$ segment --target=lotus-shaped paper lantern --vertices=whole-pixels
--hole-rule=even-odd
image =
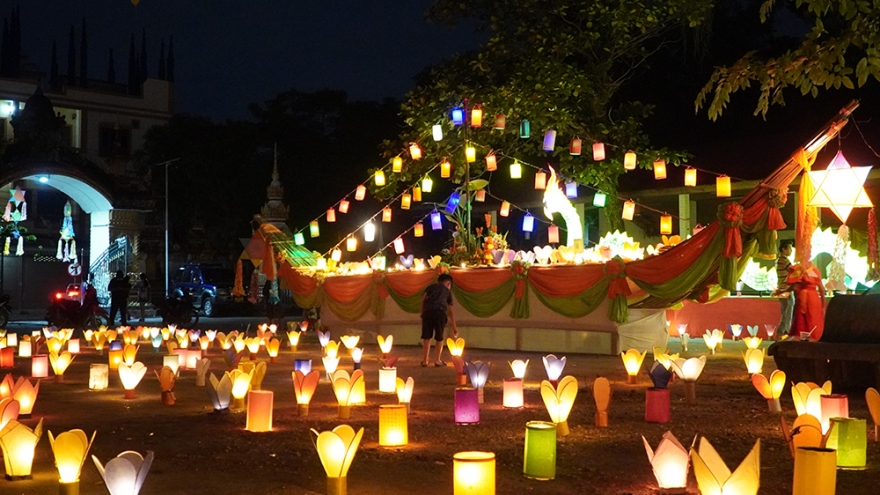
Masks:
[[[123,342],[126,345],[136,344],[138,340],[138,335],[139,335],[137,331],[128,329],[129,330],[122,330],[122,334]]]
[[[98,351],[99,355],[103,353],[103,350],[107,343],[107,336],[105,332],[96,332],[93,338],[93,342],[95,350]]]
[[[880,393],[872,387],[867,389],[866,394],[866,402],[871,416],[874,423],[874,438],[875,442],[880,440],[878,437],[878,425],[880,425]]]
[[[296,330],[292,330],[287,332],[288,341],[290,349],[291,348],[295,353],[300,339],[301,334],[302,333]]]
[[[212,343],[210,339],[206,336],[201,336],[199,339],[199,345],[200,349],[204,351],[208,351],[210,348]]]
[[[0,381],[0,399],[8,397],[12,397],[15,385],[15,382],[13,381],[11,373],[7,373],[4,377],[2,381]]]
[[[334,341],[330,341],[326,346],[324,346],[325,357],[334,358],[338,358],[338,347],[339,347],[338,343]]]
[[[213,405],[215,412],[221,412],[228,411],[232,398],[232,388],[233,384],[232,379],[228,373],[225,373],[219,381],[213,373],[211,373],[207,382],[206,391]]]
[[[315,443],[319,456],[327,476],[327,495],[345,495],[347,491],[347,474],[363,435],[364,429],[362,428],[356,432],[350,425],[340,425],[329,431],[319,432],[314,429],[310,430],[316,435]]]
[[[95,332],[96,331],[88,329],[83,332],[83,336],[86,341],[86,342],[91,343]]]
[[[1,429],[12,420],[17,420],[20,412],[20,403],[11,397],[6,397],[1,399],[0,400],[0,429]]]
[[[540,389],[543,401],[552,421],[557,425],[557,434],[562,437],[568,435],[570,431],[567,422],[569,416],[578,392],[578,385],[577,381],[574,377],[569,375],[562,378],[559,382],[556,388],[547,380],[542,381]]]
[[[278,339],[274,339],[274,338],[266,342],[265,346],[271,362],[276,363],[279,352],[281,343]]]
[[[265,377],[267,370],[267,363],[264,361],[260,361],[253,363],[253,367],[250,372],[251,378],[249,385],[249,390],[262,390],[262,383]]]
[[[773,340],[773,338],[775,334],[778,327],[775,325],[769,324],[765,324],[764,326],[767,337],[769,340]]]
[[[198,361],[196,367],[196,386],[205,386],[207,373],[210,367],[211,361],[207,358],[203,358]]]
[[[558,358],[555,355],[551,354],[543,357],[543,360],[548,379],[551,383],[555,383],[561,375],[565,365],[566,357]]]
[[[742,339],[748,349],[758,349],[763,341],[760,337],[747,337]]]
[[[230,350],[233,346],[233,336],[228,336],[222,332],[218,332],[216,335],[216,340],[220,345],[221,349],[226,350]]]
[[[154,458],[153,452],[149,451],[145,457],[135,451],[125,451],[103,465],[93,454],[92,458],[108,489],[110,495],[138,495],[148,473]]]
[[[402,378],[398,377],[396,381],[396,390],[399,402],[406,405],[408,413],[409,412],[414,385],[414,381],[412,377],[408,377],[405,381]]]
[[[250,354],[250,359],[255,359],[260,349],[262,341],[259,337],[252,338],[244,338],[244,343],[247,349]]]
[[[130,366],[134,364],[139,347],[139,346],[128,344],[123,349],[123,362]]]
[[[231,408],[237,410],[245,410],[245,398],[250,386],[252,375],[251,373],[246,373],[238,369],[226,372],[232,385],[231,392],[233,400]]]
[[[830,395],[832,392],[832,385],[831,381],[826,381],[821,388],[816,383],[808,382],[801,382],[792,386],[791,391],[795,409],[798,415],[807,414],[814,416],[817,420],[821,421],[821,395]]]
[[[354,335],[345,335],[341,337],[340,336],[340,340],[346,349],[350,350],[356,347],[359,341],[360,336]]]
[[[357,370],[353,376],[349,378],[344,370],[340,370],[337,374],[334,374],[332,383],[334,392],[338,402],[338,417],[341,419],[346,419],[350,417],[350,410],[352,403],[352,397],[354,389],[358,386],[359,382],[363,382],[363,373],[357,374],[361,370]]]
[[[695,389],[695,383],[701,374],[706,364],[706,356],[700,356],[699,358],[677,359],[672,361],[672,367],[678,377],[684,381],[686,394],[686,398],[687,402],[692,403],[696,402]]]
[[[213,344],[216,339],[218,332],[217,330],[207,330],[205,331],[205,335],[209,340],[212,344]]]
[[[306,374],[299,370],[292,372],[292,377],[295,395],[298,406],[298,415],[307,417],[309,408],[309,403],[313,396],[319,382],[320,374],[317,370],[311,371]]]
[[[472,387],[478,389],[478,397],[479,403],[483,403],[483,390],[488,379],[490,363],[485,363],[478,361],[477,361],[466,364],[466,370],[470,380]]]
[[[317,334],[321,347],[323,348],[329,345],[331,337],[330,331],[328,330],[324,332],[317,330]]]
[[[3,455],[7,479],[18,479],[30,476],[33,462],[35,448],[42,434],[42,428],[43,420],[41,419],[33,430],[15,420],[10,420],[0,431],[0,449]]]
[[[734,341],[738,338],[739,338],[741,334],[743,329],[742,325],[736,324],[728,324],[728,328],[731,333],[732,336]]]
[[[451,338],[447,338],[446,342],[449,352],[451,356],[455,356],[462,357],[464,352],[465,344],[465,340],[462,338],[455,339]]]
[[[757,373],[761,373],[763,367],[764,357],[764,352],[760,349],[747,349],[743,356],[744,361],[747,368],[747,372],[751,375]]]
[[[723,348],[724,333],[723,331],[718,329],[713,329],[712,332],[713,338],[715,339],[718,348]]]
[[[687,333],[680,333],[680,341],[682,349],[682,352],[687,352],[690,335]]]
[[[827,436],[822,434],[822,427],[820,421],[812,415],[804,414],[797,417],[790,429],[783,415],[780,418],[781,426],[781,430],[785,439],[789,446],[792,457],[795,457],[798,448],[804,447],[809,448],[820,448],[825,447]]]
[[[768,402],[768,407],[771,412],[781,412],[781,408],[779,399],[784,389],[786,381],[786,376],[783,370],[774,370],[771,374],[769,380],[761,374],[752,374],[751,381],[756,389]]]
[[[515,360],[509,363],[515,378],[523,379],[526,372],[529,360]]]
[[[353,371],[349,378],[349,379],[355,383],[350,395],[349,402],[352,405],[361,405],[366,403],[366,391],[364,374],[362,370],[358,369]],[[340,375],[348,377],[347,371],[344,375]],[[361,380],[357,380],[358,376],[362,378]],[[336,374],[334,374],[333,378],[335,381]],[[343,370],[337,370],[338,373]],[[396,368],[395,370],[395,378],[396,376]]]
[[[716,347],[718,347],[720,342],[716,339],[716,335],[714,333],[707,330],[703,336],[704,341],[707,347],[714,356]]]
[[[623,361],[628,377],[628,383],[635,384],[637,380],[637,376],[641,367],[647,351],[640,353],[635,349],[630,349],[620,355]]]
[[[611,397],[611,389],[610,382],[604,377],[597,377],[593,383],[593,391],[594,401],[596,405],[596,409],[595,420],[596,426],[603,427],[608,427],[608,409]]]
[[[125,363],[120,363],[118,369],[119,376],[125,391],[124,399],[134,399],[135,395],[135,389],[144,376],[147,370],[145,365],[141,362],[136,362],[130,366]]]
[[[706,438],[701,437],[698,449],[691,448],[691,456],[694,467],[694,472],[700,492],[704,494],[716,494],[757,495],[760,482],[760,438],[735,471],[731,472],[723,460]]]
[[[653,450],[647,440],[642,436],[647,455],[660,489],[663,493],[686,492],[689,463],[689,455],[688,451],[671,432],[667,431],[663,436],[655,451]]]
[[[236,351],[234,352],[240,353],[245,351],[247,346],[247,337],[236,337],[232,343],[232,348]]]
[[[40,384],[39,380],[36,381],[36,386],[32,385],[30,381],[20,376],[12,388],[12,398],[19,402],[20,406],[19,416],[23,418],[29,418],[32,413],[39,392]]]
[[[176,373],[169,367],[163,366],[159,372],[154,371],[159,381],[162,401],[164,405],[173,405],[175,402],[175,398],[173,393],[173,389],[176,381]]]
[[[61,485],[67,485],[78,484],[81,471],[95,436],[96,432],[89,438],[83,430],[76,429],[60,433],[56,438],[49,430],[48,434],[51,447],[54,453],[56,466],[59,472]],[[71,493],[71,490],[62,489],[62,493]]]
[[[381,351],[383,355],[387,355],[391,352],[393,344],[393,335],[391,335],[384,337],[381,335],[377,335],[377,341]]]
[[[654,360],[661,363],[665,368],[670,369],[671,367],[671,361],[679,358],[679,353],[672,354],[668,353],[668,350],[665,350],[659,347],[653,347]]]
[[[49,353],[53,353],[57,354],[63,347],[63,341],[56,338],[49,338],[47,341],[47,349]]]
[[[649,372],[649,376],[655,389],[667,389],[668,383],[672,376],[672,372],[667,367],[663,365],[661,361],[655,361],[652,366],[651,370]]]
[[[323,356],[322,360],[328,380],[337,369],[340,359],[339,357]]]
[[[63,375],[73,360],[75,356],[66,350],[58,354],[50,353],[49,356],[49,360],[55,374],[55,379],[57,383],[63,381]]]

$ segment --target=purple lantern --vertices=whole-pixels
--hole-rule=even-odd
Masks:
[[[296,359],[294,364],[295,366],[295,371],[300,371],[304,374],[308,374],[311,372],[312,364],[312,359]]]
[[[440,230],[442,227],[442,217],[440,213],[435,211],[431,215],[431,221],[432,229],[435,230]]]
[[[456,424],[463,425],[478,424],[480,420],[479,399],[477,389],[469,388],[456,388],[454,392],[454,414]]]

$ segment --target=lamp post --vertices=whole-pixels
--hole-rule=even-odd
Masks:
[[[169,195],[169,165],[180,160],[179,158],[169,160],[151,165],[154,166],[164,166],[165,179],[164,190],[165,188],[164,213],[164,221],[165,225],[164,234],[164,258],[165,280],[165,297],[169,297],[169,287],[170,283],[169,276]]]

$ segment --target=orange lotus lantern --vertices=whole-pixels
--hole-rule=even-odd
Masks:
[[[270,358],[270,362],[276,362],[279,354],[281,342],[277,339],[274,338],[266,342],[265,348]]]
[[[20,408],[19,417],[24,418],[29,418],[32,413],[39,391],[40,383],[38,379],[36,385],[32,385],[30,381],[23,377],[19,377],[12,388],[12,398],[19,402]]]
[[[295,395],[297,402],[297,411],[300,416],[308,416],[309,404],[313,396],[319,382],[320,374],[316,369],[306,374],[299,370],[295,370],[292,374]]]
[[[549,381],[545,380],[541,382],[541,395],[552,422],[557,425],[557,434],[562,437],[567,436],[570,432],[567,421],[577,395],[578,387],[577,381],[574,377],[569,375],[562,378],[555,388]]]
[[[55,374],[55,382],[62,382],[64,373],[75,357],[69,352],[65,351],[58,354],[50,354],[49,357],[50,363]]]
[[[786,381],[786,376],[783,370],[776,370],[771,373],[769,380],[761,374],[753,374],[751,380],[754,386],[757,390],[768,402],[768,407],[771,412],[781,412],[781,408],[779,399],[784,389]]]
[[[163,366],[159,372],[154,371],[160,384],[161,395],[162,403],[165,405],[174,405],[175,401],[175,397],[173,393],[173,388],[176,381],[176,372],[167,366]]]
[[[640,370],[647,351],[640,353],[635,349],[630,349],[620,355],[623,361],[628,377],[628,383],[633,384],[637,383],[637,376]]]
[[[408,377],[405,381],[399,377],[396,380],[396,390],[399,403],[405,405],[408,413],[410,411],[410,407],[414,385],[414,381],[412,377]]]
[[[61,486],[60,493],[64,495],[72,495],[79,492],[79,479],[82,468],[94,439],[96,432],[89,438],[83,430],[75,429],[61,433],[55,438],[50,431],[48,433],[51,447],[54,453],[56,466],[59,472]]]

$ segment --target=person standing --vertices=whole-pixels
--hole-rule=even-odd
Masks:
[[[784,240],[780,242],[779,253],[776,264],[777,281],[777,287],[774,292],[774,296],[779,299],[781,306],[781,318],[777,330],[777,335],[781,336],[789,334],[791,326],[794,308],[794,297],[791,284],[788,283],[789,269],[792,265],[789,257],[792,252],[792,240]]]
[[[434,367],[442,367],[447,365],[441,359],[444,340],[444,329],[447,323],[447,317],[452,326],[454,338],[459,335],[452,308],[453,301],[451,292],[452,278],[449,274],[443,274],[438,277],[437,282],[427,287],[424,293],[421,307],[423,354],[422,367],[428,367],[431,342],[432,337],[435,343]]]
[[[134,287],[136,291],[140,314],[139,322],[145,322],[145,306],[151,301],[151,286],[146,274],[144,273],[140,273],[139,278]]]
[[[131,285],[123,270],[118,270],[115,277],[109,282],[108,287],[111,298],[111,304],[109,318],[109,324],[113,327],[117,311],[120,313],[120,319],[121,325],[128,325],[128,313],[127,308],[128,300],[131,289]]]

